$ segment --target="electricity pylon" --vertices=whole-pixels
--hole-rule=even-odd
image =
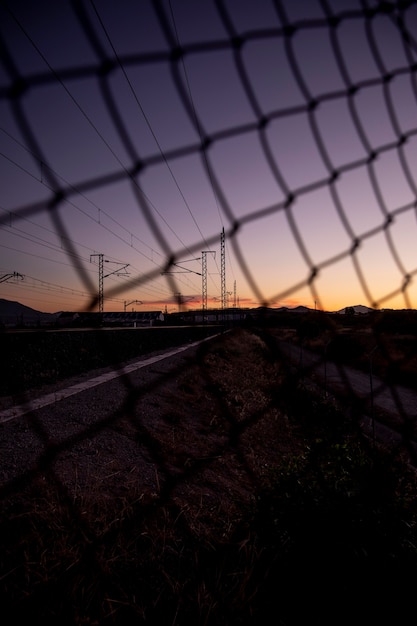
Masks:
[[[99,281],[98,300],[99,312],[103,312],[104,298],[104,278],[113,275],[123,275],[128,275],[128,272],[123,272],[130,264],[126,264],[115,262],[105,259],[103,253],[98,253],[90,255],[90,263],[93,256],[94,257],[99,257]],[[104,262],[109,263],[114,263],[118,265],[122,266],[109,273],[105,275],[103,270]]]
[[[206,251],[202,251],[202,307],[203,313],[207,308],[207,254],[214,254],[215,256],[215,251],[208,250]]]
[[[90,263],[93,256],[94,257],[98,257],[99,259],[99,281],[98,298],[98,302],[99,312],[103,312],[104,291],[103,286],[103,263],[104,255],[101,253],[97,254],[94,254],[90,255]]]
[[[227,301],[226,282],[225,259],[225,238],[224,227],[221,233],[221,306],[223,310],[227,308]]]

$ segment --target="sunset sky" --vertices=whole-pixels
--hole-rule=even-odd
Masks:
[[[202,307],[203,257],[207,260],[206,284],[209,308],[221,305],[221,234],[224,228],[224,265],[228,306],[305,306],[331,311],[358,304],[383,308],[417,308],[417,3],[358,0],[64,0],[7,0],[0,3],[0,298],[14,300],[43,312],[95,308],[99,285],[99,258],[103,260],[104,310],[177,310],[179,297],[188,309]]]

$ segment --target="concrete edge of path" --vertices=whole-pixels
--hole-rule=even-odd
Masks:
[[[198,341],[185,345],[170,349],[163,353],[139,360],[122,367],[117,370],[110,371],[84,381],[34,399],[20,405],[16,405],[0,411],[0,425],[33,411],[37,410],[99,385],[103,384],[123,375],[137,370],[180,353],[216,337],[220,335],[218,333]]]

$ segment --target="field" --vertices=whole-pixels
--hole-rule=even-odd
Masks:
[[[276,352],[274,339],[289,336],[319,349],[329,345],[329,328],[316,332],[309,319],[297,332],[260,327],[235,330],[204,344],[187,369],[169,377],[153,396],[141,398],[152,406],[152,421],[139,423],[123,415],[103,431],[103,446],[118,445],[104,481],[101,469],[81,456],[65,451],[67,471],[84,477],[64,491],[56,479],[56,469],[44,462],[29,476],[12,484],[4,483],[1,492],[1,598],[6,623],[59,624],[245,625],[254,624],[298,625],[303,622],[322,624],[350,624],[355,620],[405,623],[412,608],[417,574],[415,473],[398,453],[372,445],[334,397],[324,396],[306,381],[290,375]],[[152,487],[137,470],[142,465],[143,442],[152,442],[155,465]],[[334,358],[354,358],[340,347]],[[126,464],[126,449],[137,451]],[[391,361],[411,364],[402,357]],[[384,368],[383,358],[376,367]]]

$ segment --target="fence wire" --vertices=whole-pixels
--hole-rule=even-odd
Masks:
[[[101,20],[100,3],[72,2],[71,9],[95,61],[58,70],[49,65],[47,71],[26,70],[14,57],[6,36],[0,39],[2,66],[0,101],[8,109],[20,131],[23,144],[41,170],[42,183],[49,191],[46,199],[4,209],[0,224],[3,229],[14,227],[21,221],[48,214],[70,265],[90,298],[86,310],[95,309],[98,299],[97,288],[72,241],[71,228],[66,218],[66,206],[80,196],[118,184],[129,184],[139,212],[162,253],[154,268],[134,275],[107,291],[108,298],[122,296],[133,287],[146,287],[183,258],[218,244],[218,232],[183,246],[174,246],[141,182],[147,173],[162,166],[170,169],[176,161],[187,156],[198,157],[208,185],[214,192],[226,239],[255,300],[265,305],[286,299],[306,288],[319,308],[326,309],[320,279],[345,258],[350,261],[368,307],[379,309],[396,296],[401,296],[405,309],[413,309],[413,282],[417,269],[416,259],[404,260],[401,245],[392,232],[398,218],[415,217],[417,205],[416,152],[417,123],[405,127],[394,91],[396,80],[406,81],[415,106],[409,117],[417,120],[417,42],[416,37],[417,13],[415,1],[373,2],[366,0],[351,3],[319,0],[315,17],[304,7],[306,14],[292,19],[289,3],[278,0],[270,2],[276,19],[266,28],[240,30],[227,0],[213,0],[213,8],[225,35],[192,43],[179,41],[173,18],[176,3],[156,1],[151,4],[166,44],[149,52],[119,54],[106,37],[105,25]],[[138,423],[134,408],[142,398],[163,393],[149,373],[146,387],[136,388],[126,373],[118,386],[123,410],[113,407],[93,426],[84,426],[82,414],[77,417],[73,432],[59,432],[30,412],[24,420],[15,419],[16,438],[27,442],[27,467],[14,467],[13,477],[4,479],[0,494],[5,502],[45,472],[56,486],[75,524],[79,545],[91,545],[98,540],[60,474],[60,461],[75,448],[92,455],[95,440],[110,427],[117,429],[122,414],[135,432],[130,442],[132,459],[137,445],[149,466],[158,468],[148,486],[158,491],[154,478],[165,473],[167,492],[186,478],[171,474],[158,443],[158,435],[145,417]],[[58,85],[72,98],[68,85],[79,79],[96,85],[126,158],[112,170],[68,183],[62,179],[30,117],[31,99],[39,91]],[[164,149],[150,153],[142,154],[123,115],[113,77],[117,72],[127,78],[133,70],[166,67],[195,138]],[[194,104],[184,65],[222,51],[231,56],[239,86],[250,108],[250,121],[232,123],[226,128],[212,130]],[[263,206],[259,205],[243,214],[229,199],[213,159],[216,148],[255,133],[265,161],[278,190],[279,202]],[[304,277],[266,296],[243,239],[245,230],[275,215],[283,216],[305,269]],[[275,42],[280,46],[301,97],[299,104],[265,110],[253,81],[245,52],[249,44]],[[322,173],[306,184],[295,185],[276,153],[270,130],[275,122],[303,124],[313,138]],[[297,203],[325,190],[348,244],[342,249],[326,254],[327,241],[323,240],[320,260],[313,255],[308,232],[296,212]],[[318,31],[329,43],[338,80],[334,88],[317,90],[297,52],[297,42],[301,36]],[[341,196],[339,183],[348,173],[363,176],[379,209],[370,226],[359,231],[351,215],[352,209]],[[372,284],[362,263],[361,252],[368,241],[383,235],[388,253],[400,279],[386,291]],[[335,157],[322,130],[321,113],[325,106],[343,103],[347,122],[360,149],[352,159],[349,149],[341,145]],[[364,32],[373,61],[372,77],[353,80],[341,33],[345,24],[355,24]],[[413,434],[415,412],[406,407],[396,387],[384,382],[381,388],[372,387],[372,402],[388,389],[400,427],[396,429],[411,458],[415,457]],[[358,103],[360,97],[373,91],[385,112],[390,133],[370,134]],[[410,200],[393,206],[376,166],[385,155],[393,159],[402,176],[403,195]],[[262,418],[262,413],[250,415],[241,425],[234,424],[229,439],[223,440],[204,462],[204,467],[216,466],[217,459],[232,449],[245,460],[245,452],[239,448],[242,432]],[[396,33],[396,43],[402,47],[403,63],[392,68],[375,22],[383,17]],[[360,395],[345,379],[345,392],[359,414],[362,410]],[[12,3],[1,2],[1,10],[24,31]],[[298,345],[294,362],[303,376],[313,370],[300,361],[304,349]],[[164,379],[172,382],[184,376],[183,363],[179,369],[167,369]],[[173,274],[167,278],[173,297],[181,288]],[[225,397],[220,399],[221,408],[232,422]],[[193,352],[192,365],[201,365],[201,352]],[[190,461],[187,476],[201,469]],[[281,363],[283,354],[276,344],[274,356]],[[321,384],[327,394],[330,384],[322,375]],[[328,355],[321,356],[321,368],[328,367]],[[277,247],[282,244],[277,233]],[[333,141],[338,142],[337,129]]]

